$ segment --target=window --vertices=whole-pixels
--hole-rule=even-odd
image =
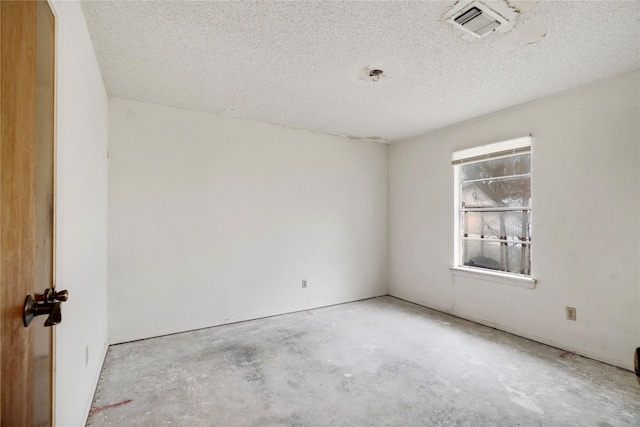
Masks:
[[[531,136],[483,146],[453,153],[452,160],[455,172],[456,226],[455,258],[456,266],[479,271],[493,271],[528,277],[531,277],[531,241],[532,219],[531,196]]]

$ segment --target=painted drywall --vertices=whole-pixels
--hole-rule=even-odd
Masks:
[[[58,426],[79,426],[85,423],[106,351],[107,333],[107,185],[108,103],[102,79],[79,3],[60,1],[52,4],[57,20],[57,137],[56,204],[56,281],[58,288],[69,290],[69,301],[62,305],[63,322],[56,327],[56,352],[55,419]]]
[[[109,335],[111,344],[121,342],[367,298],[387,294],[387,232],[387,146],[374,143],[132,101],[109,98]],[[302,289],[301,280],[306,279],[309,287]]]
[[[535,340],[580,353],[631,370],[633,350],[640,343],[639,252],[640,177],[639,172],[640,120],[639,73],[633,72],[600,83],[393,144],[389,149],[390,203],[390,295],[503,329]],[[520,136],[533,133],[532,182],[533,208],[533,277],[538,281],[535,290],[451,275],[449,268],[453,262],[453,226],[454,217],[452,151]],[[565,306],[577,307],[577,321],[565,320]]]

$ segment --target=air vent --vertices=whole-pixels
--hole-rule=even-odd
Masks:
[[[493,30],[499,26],[500,22],[483,13],[479,8],[473,7],[454,20],[466,29],[481,36],[482,36]]]
[[[476,1],[458,13],[454,14],[449,21],[456,27],[475,38],[480,38],[490,33],[505,24],[509,23],[509,21],[480,1]]]

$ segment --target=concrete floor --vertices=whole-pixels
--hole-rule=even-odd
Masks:
[[[166,425],[195,426],[426,426],[455,425],[488,426],[640,426],[640,388],[631,372],[389,297],[373,299],[113,346],[109,349],[88,422],[90,426]]]

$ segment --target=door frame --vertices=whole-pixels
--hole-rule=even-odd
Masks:
[[[53,180],[52,235],[52,285],[54,289],[57,288],[57,227],[57,173],[58,171],[57,166],[58,146],[57,142],[58,126],[58,119],[57,115],[58,107],[58,21],[58,15],[52,0],[45,0],[53,17],[54,22],[53,27],[53,47],[54,51],[53,56],[53,125]],[[56,425],[55,417],[56,413],[56,380],[57,376],[56,365],[57,345],[56,338],[57,336],[55,327],[53,327],[51,338],[51,365],[50,369],[51,375],[50,386],[51,406],[50,418],[52,427]]]

